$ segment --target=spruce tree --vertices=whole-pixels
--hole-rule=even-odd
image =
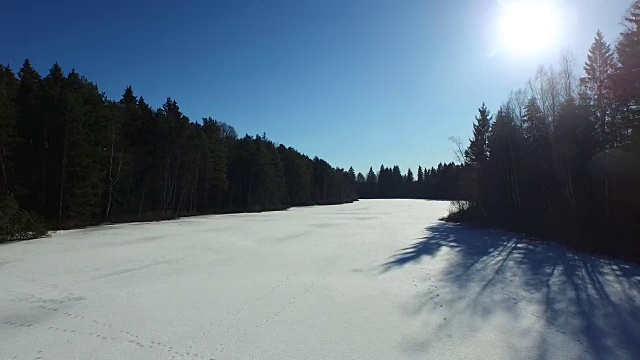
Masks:
[[[15,148],[19,140],[16,133],[17,107],[15,105],[15,99],[18,87],[18,81],[13,72],[8,66],[0,65],[0,196],[9,194],[11,191],[10,183],[13,182]]]
[[[378,179],[371,166],[368,172],[366,177],[367,191],[367,195],[371,197],[375,197],[378,196],[378,189],[379,183],[378,185],[379,179]]]
[[[354,170],[353,167],[350,167],[347,173],[349,181],[353,184],[355,184],[356,180],[356,175]]]
[[[63,94],[66,78],[61,67],[56,63],[50,69],[48,75],[42,80],[41,103],[41,109],[43,118],[42,129],[43,146],[37,158],[41,167],[39,172],[40,184],[38,191],[42,206],[40,210],[46,216],[55,216],[58,212],[60,180],[60,159],[63,149],[65,122],[65,106]]]
[[[496,114],[495,121],[492,125],[488,140],[489,159],[487,177],[487,183],[494,184],[482,190],[489,192],[487,199],[496,206],[487,206],[487,211],[493,210],[497,217],[508,217],[520,210],[520,195],[521,189],[519,171],[519,150],[522,143],[522,135],[514,117],[513,112],[500,108]]]
[[[608,144],[614,132],[611,125],[613,121],[611,112],[612,104],[612,77],[616,69],[616,59],[610,45],[605,41],[602,33],[597,31],[594,41],[589,50],[587,60],[584,66],[585,76],[580,79],[581,91],[580,96],[581,102],[591,110],[593,118],[601,143],[604,145]]]
[[[524,134],[532,143],[540,143],[546,140],[549,135],[549,128],[547,119],[539,105],[536,98],[532,96],[525,107],[525,112],[522,120],[524,127]]]
[[[617,99],[621,102],[625,125],[632,137],[636,142],[640,142],[640,0],[636,0],[630,8],[625,18],[626,30],[621,33],[619,42],[616,49],[620,66],[616,78],[616,84],[619,94]]]
[[[15,168],[16,172],[16,193],[21,205],[28,210],[41,210],[43,202],[40,191],[42,182],[41,176],[43,167],[41,154],[45,146],[43,136],[43,120],[41,104],[41,95],[42,79],[27,58],[18,73],[19,84],[15,102],[17,109],[16,130],[20,143],[16,150]]]
[[[406,177],[406,181],[408,184],[412,184],[415,181],[413,173],[411,169],[409,168],[407,171]]]
[[[476,122],[473,126],[473,137],[470,141],[469,148],[464,152],[466,162],[473,165],[481,164],[487,161],[488,155],[487,141],[491,123],[492,116],[490,116],[489,111],[484,103],[478,110],[480,114],[475,118]]]

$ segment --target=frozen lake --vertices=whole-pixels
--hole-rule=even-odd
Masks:
[[[437,221],[446,213],[448,202],[409,200],[364,200],[352,204],[301,208],[278,212],[195,217],[166,222],[114,225],[59,232],[50,238],[0,245],[0,359],[455,359],[640,359],[640,269],[624,263],[577,254],[555,246],[535,243],[511,234],[490,230],[476,230]]]

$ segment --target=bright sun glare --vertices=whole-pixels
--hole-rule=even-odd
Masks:
[[[499,34],[501,38],[501,47],[506,50],[519,54],[528,54],[537,53],[550,47],[553,42],[557,40],[558,32],[558,10],[548,1],[518,0],[512,0],[502,4],[501,14],[499,24]]]

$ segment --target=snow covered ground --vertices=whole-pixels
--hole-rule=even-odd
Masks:
[[[114,225],[59,232],[45,239],[0,245],[0,359],[468,359],[640,359],[640,268],[623,263],[574,253],[554,246],[532,243],[515,235],[491,230],[474,230],[437,221],[446,211],[448,203],[412,200],[368,200],[346,205],[299,208],[281,212],[196,217],[156,223]]]

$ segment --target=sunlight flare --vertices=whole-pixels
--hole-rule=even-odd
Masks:
[[[504,2],[501,7],[501,13],[499,19],[498,28],[501,46],[505,50],[519,54],[530,54],[537,53],[546,49],[550,48],[557,39],[558,35],[559,12],[552,2],[546,1],[515,0],[513,1]]]

